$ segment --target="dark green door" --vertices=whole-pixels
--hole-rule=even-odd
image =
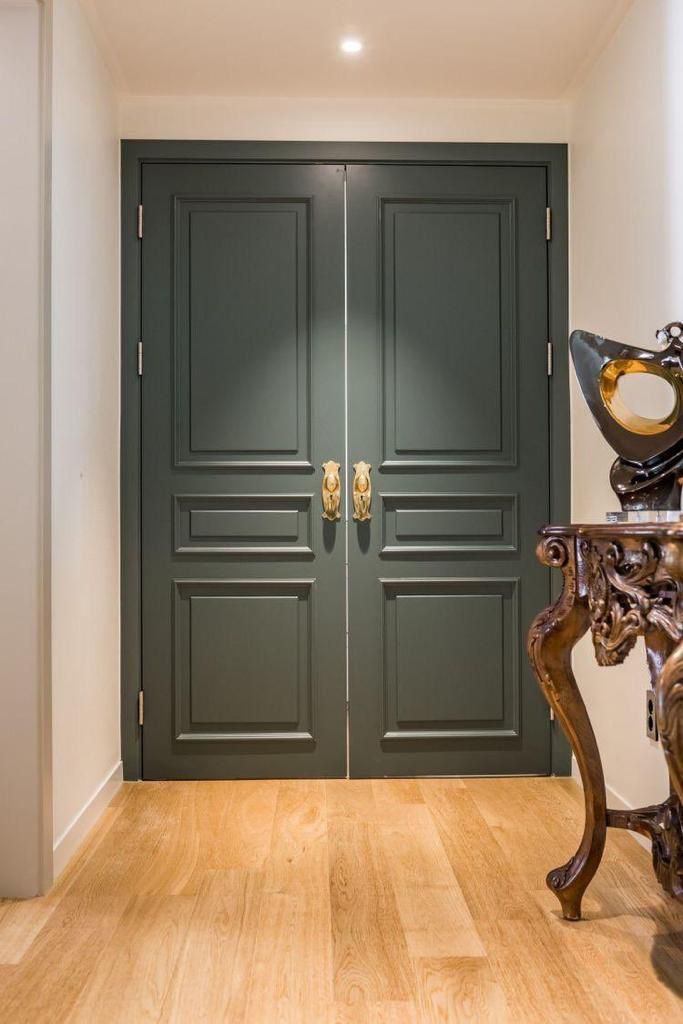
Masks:
[[[284,777],[544,773],[550,769],[550,722],[523,655],[525,626],[548,599],[548,576],[534,558],[535,531],[548,515],[547,255],[544,229],[546,198],[545,169],[533,166],[356,164],[342,165],[190,162],[146,163],[143,174],[144,236],[142,247],[142,439],[143,765],[145,778]],[[340,522],[321,519],[322,463],[341,463],[344,497]],[[372,520],[361,524],[351,520],[353,463],[372,463]]]
[[[321,463],[344,458],[344,168],[339,166],[231,165],[219,163],[160,163],[145,166],[143,179],[144,237],[142,248],[142,551],[144,734],[144,778],[339,776],[346,772],[345,655],[345,552],[343,523],[323,522],[320,513]]]
[[[524,656],[524,636],[529,621],[548,601],[548,574],[534,558],[536,529],[548,516],[547,257],[545,235],[546,179],[541,167],[360,165],[348,168],[349,461],[372,463],[372,521],[352,523],[349,547],[350,769],[353,776],[546,773],[550,768],[549,718]]]

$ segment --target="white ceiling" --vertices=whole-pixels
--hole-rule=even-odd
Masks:
[[[555,99],[565,96],[589,66],[627,9],[629,0],[324,0],[82,0],[123,92],[152,95],[362,97],[425,97]],[[363,54],[352,59],[339,53],[338,42],[344,35],[357,35],[366,43]]]

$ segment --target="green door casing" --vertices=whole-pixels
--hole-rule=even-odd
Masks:
[[[336,777],[348,772],[355,776],[547,773],[550,769],[550,722],[523,653],[525,625],[548,600],[548,575],[534,558],[535,530],[549,517],[549,479],[547,251],[545,236],[546,170],[538,166],[491,165],[204,163],[188,161],[146,165],[143,178],[144,230],[141,277],[141,331],[144,342],[141,419],[142,680],[144,689],[143,770],[144,778]],[[321,518],[322,463],[330,459],[342,464],[342,521]],[[353,463],[372,464],[372,519],[362,523],[351,520]]]

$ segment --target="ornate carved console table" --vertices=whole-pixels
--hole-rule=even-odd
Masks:
[[[638,523],[625,525],[545,526],[536,552],[543,563],[563,572],[563,590],[557,602],[537,616],[529,631],[528,650],[539,684],[570,742],[579,765],[585,793],[586,820],[583,837],[575,855],[566,864],[549,872],[546,883],[559,899],[565,919],[580,920],[582,896],[601,862],[608,826],[635,830],[651,838],[655,875],[668,893],[683,900],[683,524]],[[620,665],[634,646],[638,636],[644,637],[660,739],[669,769],[671,795],[664,803],[627,812],[608,809],[601,761],[593,730],[571,668],[572,649],[590,627],[598,665]]]

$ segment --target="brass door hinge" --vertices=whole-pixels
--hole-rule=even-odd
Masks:
[[[552,235],[552,211],[550,207],[546,207],[546,240],[550,242]]]
[[[140,203],[137,207],[137,237],[142,240],[143,234],[143,205]]]
[[[144,724],[144,691],[140,690],[138,694],[138,723],[141,728]]]
[[[143,345],[142,341],[138,341],[137,346],[137,373],[140,378],[143,373]]]
[[[548,341],[547,346],[547,375],[550,377],[553,373],[553,346],[552,342]]]

